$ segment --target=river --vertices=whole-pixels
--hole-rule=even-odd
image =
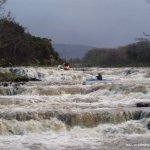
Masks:
[[[0,68],[0,72],[11,72],[15,74],[39,79],[42,81],[34,81],[18,83],[9,83],[8,86],[0,85],[0,150],[130,150],[135,150],[150,149],[150,134],[149,130],[150,116],[150,68],[83,68],[71,69],[70,71],[58,70],[57,68],[35,67],[17,67],[15,68]],[[86,82],[86,79],[93,78],[100,72],[105,80],[96,82]]]

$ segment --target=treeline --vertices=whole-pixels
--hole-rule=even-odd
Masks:
[[[52,65],[50,66],[57,65],[60,61],[58,53],[54,50],[51,44],[51,40],[46,38],[42,38],[33,36],[30,34],[25,32],[25,28],[20,25],[14,21],[13,20],[9,20],[5,18],[1,18],[0,21],[0,66],[12,66],[31,65]]]
[[[108,67],[112,67],[131,66],[150,66],[150,40],[148,39],[141,39],[137,42],[132,44],[127,45],[127,46],[110,49],[106,48],[99,48],[93,49],[86,53],[86,54],[82,61],[82,65],[87,66],[95,66]]]
[[[53,48],[51,44],[51,40],[46,38],[42,38],[33,36],[29,33],[27,33],[24,27],[15,22],[14,18],[12,17],[10,12],[5,11],[4,6],[6,0],[0,0],[0,66],[5,66],[3,67],[12,66],[17,66],[38,65],[48,65],[52,66],[57,65],[61,61],[58,54]]]

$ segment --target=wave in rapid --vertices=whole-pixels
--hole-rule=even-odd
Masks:
[[[16,75],[25,76],[29,78],[36,78],[42,81],[34,81],[14,83],[0,83],[0,149],[3,150],[24,150],[28,149],[35,150],[47,150],[51,149],[66,150],[70,149],[77,150],[81,149],[102,150],[115,148],[116,150],[129,148],[127,144],[132,144],[148,142],[150,137],[149,131],[150,127],[150,108],[150,85],[149,68],[77,68],[69,71],[59,70],[56,68],[48,68],[16,67],[14,68],[0,68],[0,72],[10,72]],[[85,79],[93,79],[99,72],[102,73],[103,78],[108,80],[96,82],[91,84],[87,83]],[[139,149],[139,147],[131,147],[134,149]]]

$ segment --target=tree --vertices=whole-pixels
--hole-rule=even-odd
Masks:
[[[5,0],[0,0],[0,7],[7,1]]]
[[[0,18],[1,20],[4,16],[4,11],[5,13],[3,6],[3,4],[7,1],[5,0],[0,0]]]
[[[26,33],[24,27],[23,27],[14,21],[7,20],[3,19],[1,19],[0,22],[0,66],[10,66],[29,65],[57,65],[59,60],[59,56],[58,54],[53,48],[51,44],[51,40],[49,39],[37,37],[33,36],[28,33]]]
[[[150,41],[150,34],[146,34],[144,31],[143,33],[146,38],[149,38]],[[150,4],[150,0],[145,0],[146,2]]]
[[[150,0],[146,0],[146,2],[150,3]]]

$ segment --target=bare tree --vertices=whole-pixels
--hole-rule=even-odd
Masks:
[[[145,0],[146,2],[150,3],[150,0]]]
[[[7,1],[5,0],[0,0],[0,6],[2,6],[2,4],[3,4]]]
[[[143,33],[143,34],[146,38],[150,40],[150,34],[148,34],[144,32]],[[150,4],[150,0],[145,0],[146,2]]]
[[[5,10],[4,12],[3,4],[7,1],[5,0],[0,0],[0,19],[4,16]]]

